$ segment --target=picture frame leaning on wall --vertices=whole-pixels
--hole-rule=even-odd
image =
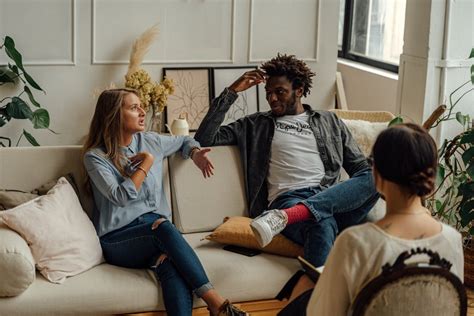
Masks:
[[[178,68],[163,68],[163,78],[167,78],[173,80],[175,90],[173,94],[169,95],[165,113],[165,123],[170,126],[174,119],[176,119],[183,113],[187,113],[187,119],[189,126],[191,132],[196,131],[208,111],[212,96],[211,83],[211,68],[205,67],[182,67]]]

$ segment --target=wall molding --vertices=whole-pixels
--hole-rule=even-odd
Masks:
[[[71,4],[71,13],[70,11],[71,20],[70,18],[71,34],[70,40],[71,54],[70,59],[60,59],[42,60],[38,59],[24,60],[22,65],[29,66],[76,66],[76,45],[77,47],[76,40],[77,40],[76,35],[76,0],[69,0]],[[0,62],[0,66],[7,65],[7,62]]]
[[[255,0],[250,0],[249,17],[249,24],[248,47],[248,63],[257,63],[266,61],[271,58],[275,56],[270,56],[267,58],[254,58],[252,54],[253,25],[254,5]],[[313,56],[307,57],[297,57],[300,59],[309,62],[318,62],[319,56],[320,26],[321,20],[320,16],[321,12],[321,0],[317,0],[316,8],[317,12],[316,13],[316,36],[315,43],[313,51]]]
[[[184,64],[215,63],[234,63],[235,57],[235,37],[236,5],[236,0],[231,0],[231,15],[230,46],[230,55],[228,59],[200,59],[178,60],[152,59],[144,59],[142,64]],[[91,64],[96,65],[125,65],[129,63],[129,60],[106,60],[108,59],[101,60],[96,58],[96,2],[99,0],[92,0],[92,16],[91,21],[92,25],[91,30]]]
[[[408,63],[412,63],[421,65],[425,64],[436,67],[441,68],[467,68],[471,67],[474,63],[472,59],[448,59],[432,58],[428,58],[410,55],[400,54],[400,61],[403,60]]]

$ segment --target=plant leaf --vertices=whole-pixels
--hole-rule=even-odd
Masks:
[[[23,68],[23,74],[28,83],[34,88],[36,89],[44,92],[44,91],[34,80]]]
[[[471,179],[474,179],[474,164],[472,165],[471,165],[466,169],[468,170],[466,170]]]
[[[439,186],[443,180],[445,176],[445,167],[443,165],[439,165],[437,171],[436,178],[436,182],[437,186]]]
[[[11,37],[7,36],[5,38],[4,44],[5,50],[7,54],[15,63],[17,67],[23,70],[22,57],[22,55],[16,50],[14,41]]]
[[[462,158],[465,165],[468,165],[469,163],[473,163],[474,153],[474,147],[471,147],[462,154]]]
[[[33,116],[32,121],[35,129],[37,129],[48,128],[50,123],[50,119],[48,111],[44,109],[37,109],[33,114]]]
[[[471,71],[471,83],[474,84],[474,65],[472,65],[470,69]]]
[[[474,56],[474,47],[473,49],[472,47],[471,52],[468,58],[468,59],[471,58],[473,58]]]
[[[7,120],[5,120],[1,115],[0,118],[0,127],[4,126],[7,122]]]
[[[438,213],[440,211],[442,204],[440,200],[436,200],[435,203],[435,207]]]
[[[39,144],[33,136],[29,133],[24,130],[23,129],[23,134],[30,144],[34,146],[40,146]]]
[[[29,106],[21,99],[17,97],[13,97],[11,102],[6,105],[6,110],[8,115],[13,118],[18,119],[29,119],[31,120],[33,116],[33,113]]]
[[[465,124],[465,117],[461,112],[457,112],[456,115],[456,119],[463,127]]]
[[[462,204],[460,213],[461,217],[461,223],[463,227],[464,227],[472,221],[474,220],[474,199]]]
[[[474,129],[472,129],[466,133],[461,138],[460,142],[461,144],[470,143],[474,143]]]
[[[19,75],[19,71],[17,66],[13,65],[12,66],[9,62],[8,65],[9,69],[13,71],[16,75]]]
[[[33,95],[29,87],[25,85],[24,88],[24,90],[27,94],[32,104],[36,106],[37,107],[41,107],[41,105],[35,100]]]
[[[0,70],[0,83],[12,83],[16,82],[12,79],[15,75],[14,73],[6,68],[3,68],[3,66]]]
[[[469,231],[469,235],[474,236],[474,226],[470,228]]]
[[[400,116],[398,116],[396,117],[389,122],[388,127],[390,127],[390,126],[399,124],[403,123],[403,118]]]

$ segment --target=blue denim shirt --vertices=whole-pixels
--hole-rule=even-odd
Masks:
[[[189,158],[190,152],[193,147],[199,147],[199,143],[189,136],[166,136],[151,132],[135,133],[130,144],[122,149],[126,157],[131,157],[142,151],[150,152],[154,157],[154,163],[138,192],[130,177],[123,177],[110,160],[106,157],[103,149],[95,148],[88,151],[84,157],[84,164],[90,179],[95,204],[94,217],[94,222],[98,235],[101,236],[127,225],[142,214],[152,212],[162,215],[167,218],[171,219],[171,211],[165,196],[163,185],[163,159],[178,151],[182,153],[184,159]],[[128,161],[124,169],[130,174],[135,171]]]

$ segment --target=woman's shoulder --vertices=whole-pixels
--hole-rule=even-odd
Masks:
[[[153,131],[149,131],[145,132],[141,132],[136,134],[136,138],[137,137],[139,142],[146,143],[152,143],[155,145],[160,145],[162,141],[162,138],[167,136],[165,136]]]
[[[86,166],[90,166],[100,164],[104,164],[109,160],[105,152],[105,150],[99,147],[94,147],[96,148],[91,148],[84,153],[83,161]]]
[[[376,236],[379,234],[373,223],[368,222],[363,224],[357,225],[347,228],[337,237],[336,242],[341,245],[343,244],[352,249],[358,249],[359,247],[366,246],[364,247],[371,246],[368,244],[379,243],[381,239]]]
[[[105,158],[106,156],[104,149],[103,149],[99,147],[89,148],[84,154],[84,157],[87,158],[99,157],[100,158]]]
[[[455,244],[462,244],[462,237],[461,233],[451,226],[445,223],[441,222],[440,222],[442,226],[442,235],[449,241]]]

